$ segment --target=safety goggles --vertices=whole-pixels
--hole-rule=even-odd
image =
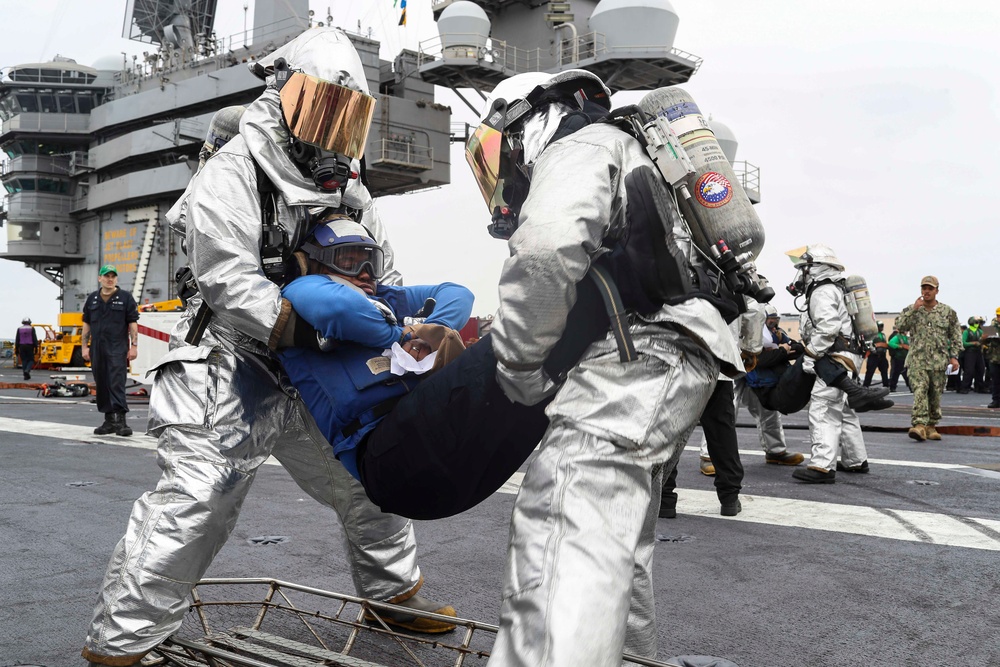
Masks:
[[[279,93],[284,119],[292,135],[301,141],[324,150],[359,160],[363,155],[376,101],[374,97],[300,72],[293,72],[282,85]]]
[[[362,243],[352,244],[341,244],[325,247],[309,243],[304,245],[307,252],[310,257],[338,273],[347,276],[356,277],[366,270],[374,280],[380,280],[384,274],[384,253],[381,248]]]

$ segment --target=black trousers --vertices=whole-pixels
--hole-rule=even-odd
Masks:
[[[1000,403],[1000,362],[990,362],[990,367],[992,390],[992,401],[996,403]]]
[[[511,402],[496,382],[496,359],[493,353],[491,336],[487,335],[453,361],[419,384],[414,391],[404,397],[359,446],[357,456],[359,475],[369,497],[383,511],[414,519],[434,519],[448,517],[473,507],[499,489],[527,459],[544,435],[549,423],[544,411],[547,401],[531,407]]]
[[[20,344],[18,347],[18,355],[22,368],[22,370],[25,375],[29,374],[33,367],[34,361],[35,347],[29,344],[29,345]]]
[[[705,434],[708,451],[716,471],[714,479],[717,495],[721,504],[730,504],[735,502],[738,498],[744,473],[738,450],[738,440],[735,427],[736,413],[734,402],[734,386],[732,381],[718,381],[712,394],[700,418],[700,422]],[[677,465],[664,480],[661,496],[661,505],[676,504],[677,497],[676,490]]]
[[[862,384],[866,387],[870,386],[876,369],[878,370],[882,381],[882,385],[886,387],[890,386],[889,373],[889,363],[886,357],[886,352],[879,347],[869,355],[867,361],[865,378]]]
[[[826,355],[814,361],[814,374],[808,374],[803,370],[801,357],[784,369],[776,387],[752,388],[764,408],[788,415],[793,414],[805,408],[811,398],[811,393],[817,377],[821,378],[827,385],[833,385],[847,375],[847,370]]]
[[[125,413],[129,411],[126,398],[126,390],[128,363],[127,357],[128,351],[127,343],[123,345],[95,341],[90,350],[91,356],[91,367],[96,390],[96,400],[98,411],[105,414],[114,413]]]
[[[908,374],[905,368],[906,355],[900,357],[894,356],[891,359],[891,368],[889,380],[890,391],[897,392],[898,380],[901,374],[908,389],[909,387]]]
[[[981,348],[969,348],[965,350],[963,364],[963,375],[961,385],[962,391],[968,391],[974,387],[976,392],[985,392],[985,386],[983,380],[985,372],[985,363]]]

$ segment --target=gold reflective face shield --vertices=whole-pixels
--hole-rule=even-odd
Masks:
[[[293,72],[279,91],[283,116],[292,135],[301,141],[318,147],[325,151],[337,153],[355,159],[360,159],[363,155],[376,101],[374,97],[300,72]]]
[[[498,189],[501,151],[502,133],[486,124],[482,124],[468,141],[465,153],[466,159],[472,170],[478,186],[485,201],[491,212],[495,205],[493,201],[495,193]]]

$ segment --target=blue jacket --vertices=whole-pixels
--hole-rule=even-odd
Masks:
[[[333,447],[335,455],[352,475],[358,478],[355,449],[363,437],[375,427],[384,415],[376,414],[375,407],[389,399],[401,396],[413,389],[422,377],[414,374],[391,375],[389,359],[381,354],[402,336],[403,326],[386,322],[384,315],[370,302],[376,298],[390,308],[399,322],[418,311],[427,299],[433,297],[437,303],[426,323],[439,324],[458,330],[466,324],[471,313],[474,296],[467,288],[451,283],[429,286],[378,286],[375,297],[369,297],[352,288],[320,275],[299,277],[284,288],[282,293],[292,304],[296,312],[326,337],[334,338],[344,343],[333,351],[325,353],[301,348],[284,349],[280,354],[284,368],[301,395],[321,431]],[[354,426],[345,435],[344,427]]]

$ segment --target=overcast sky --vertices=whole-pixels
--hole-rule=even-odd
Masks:
[[[847,0],[837,3],[782,0],[670,0],[681,18],[675,46],[705,59],[697,75],[685,86],[706,113],[729,126],[740,140],[737,158],[760,167],[762,201],[756,208],[767,230],[767,241],[758,265],[780,292],[775,302],[781,312],[792,312],[792,299],[781,288],[794,274],[784,251],[817,241],[831,244],[851,272],[867,277],[877,311],[896,311],[917,299],[920,277],[933,273],[941,279],[940,299],[956,308],[962,320],[974,314],[991,318],[1000,303],[1000,282],[996,270],[1000,228],[996,194],[1000,189],[1000,49],[1000,3]],[[475,315],[488,315],[497,308],[496,286],[507,245],[486,235],[487,212],[458,146],[452,148],[452,184],[434,191],[382,198],[378,204],[408,284],[453,280],[469,286],[476,295]],[[89,65],[102,56],[141,52],[145,46],[120,38],[126,0],[0,0],[6,27],[0,46],[0,66],[49,59],[58,53]],[[428,0],[409,0],[409,26],[399,28],[392,0],[331,0],[311,3],[318,18],[325,20],[328,5],[337,25],[367,32],[381,41],[385,59],[436,35]],[[21,264],[2,260],[0,266],[4,308],[0,309],[0,337],[11,336],[23,315],[54,322],[57,307],[55,287]],[[218,35],[242,33],[244,16],[242,0],[219,0]],[[471,112],[451,92],[438,89],[438,101],[453,106],[455,121],[475,121]],[[633,102],[637,96],[618,95],[617,104]]]

